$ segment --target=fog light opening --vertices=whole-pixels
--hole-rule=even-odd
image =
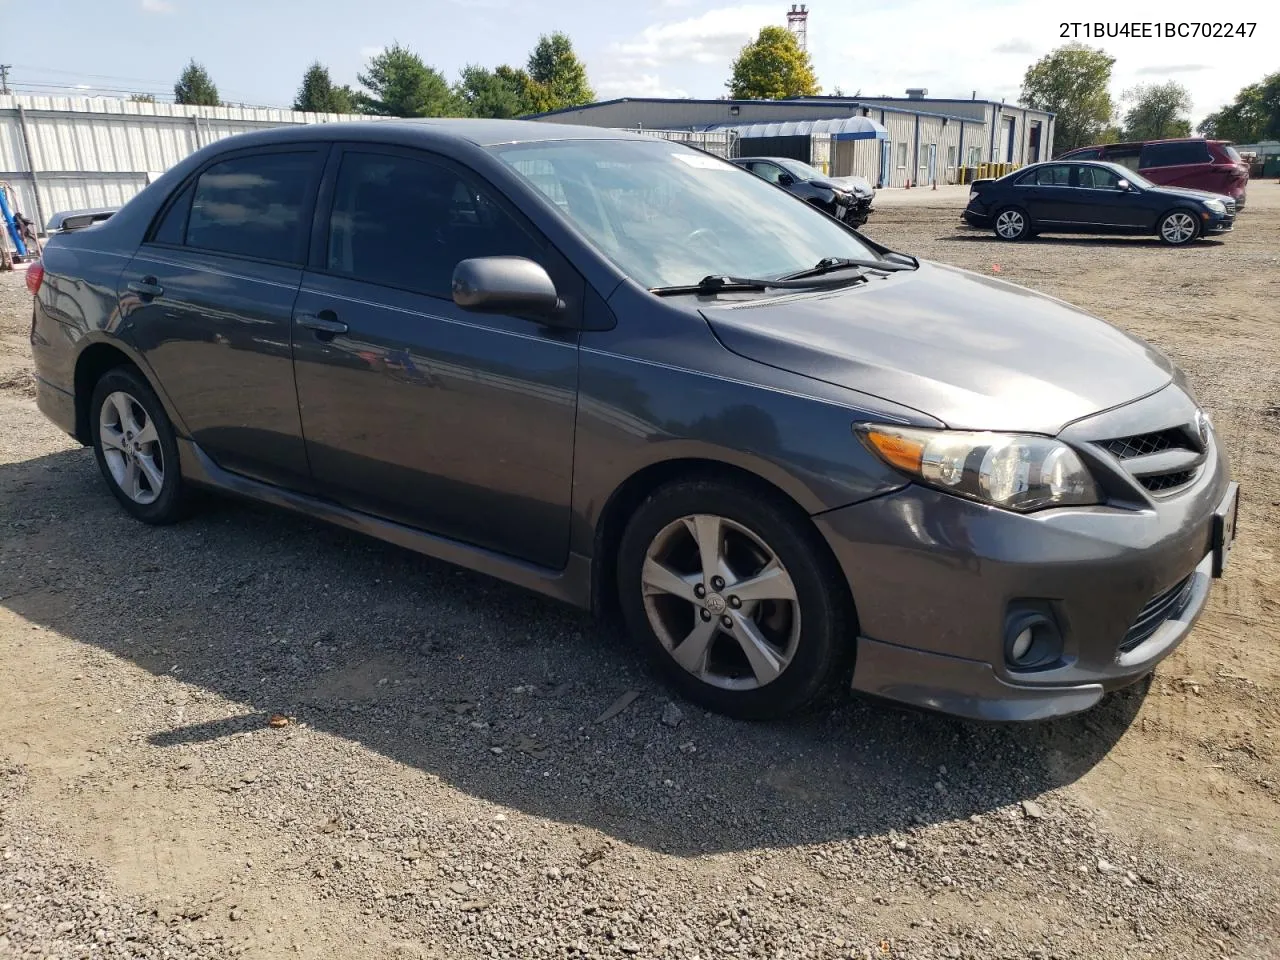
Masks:
[[[1016,670],[1026,670],[1040,668],[1056,663],[1061,657],[1063,648],[1061,632],[1053,618],[1045,612],[1024,610],[1011,614],[1006,626],[1005,658],[1010,668]]]

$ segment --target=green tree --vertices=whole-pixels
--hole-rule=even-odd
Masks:
[[[525,95],[527,107],[536,112],[586,104],[595,100],[595,94],[589,83],[585,66],[576,54],[568,36],[559,31],[548,35],[542,35],[530,55],[526,68],[528,79]]]
[[[1242,143],[1253,143],[1263,140],[1280,139],[1280,71],[1266,76],[1260,82],[1241,88],[1234,101],[1206,117],[1196,129],[1205,136]]]
[[[820,91],[811,60],[807,52],[801,49],[794,35],[784,27],[766,26],[761,29],[756,39],[743,47],[733,64],[731,77],[726,85],[734,99],[780,99],[788,97],[817,95]]]
[[[355,112],[355,94],[348,85],[333,86],[328,69],[317,61],[312,64],[306,72],[292,107],[297,111],[346,114]]]
[[[1059,47],[1028,68],[1023,79],[1021,101],[1030,108],[1055,112],[1054,148],[1059,153],[1096,142],[1115,114],[1115,106],[1108,90],[1114,59],[1103,50],[1072,43]]]
[[[182,73],[174,88],[175,103],[189,105],[218,106],[221,102],[217,89],[204,67],[192,59]]]
[[[1130,140],[1164,139],[1189,136],[1192,124],[1186,114],[1190,111],[1192,104],[1190,90],[1173,80],[1162,84],[1140,85],[1126,92],[1122,97],[1133,104],[1125,113],[1124,126],[1124,139]]]
[[[361,112],[374,115],[402,117],[451,116],[458,112],[457,103],[447,82],[439,71],[427,65],[416,53],[396,43],[370,58],[364,73],[358,74],[357,79],[368,92],[357,95],[357,105]]]
[[[505,65],[492,70],[476,65],[468,65],[462,70],[459,82],[454,89],[454,94],[469,116],[491,118],[509,118],[532,112],[528,98],[531,80],[525,72]]]

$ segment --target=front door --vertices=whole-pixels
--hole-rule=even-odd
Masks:
[[[1120,186],[1120,176],[1110,168],[1091,164],[1076,165],[1075,191],[1079,196],[1082,215],[1090,224],[1097,224],[1109,229],[1133,230],[1150,228],[1154,225],[1155,213],[1139,191],[1135,189],[1122,190]]]
[[[546,266],[571,310],[581,310],[584,282],[492,189],[453,163],[416,150],[351,147],[335,160],[320,202],[326,228],[303,280],[295,311],[294,354],[299,405],[313,477],[322,492],[353,508],[551,568],[561,568],[567,559],[578,363],[578,330],[555,329],[519,316],[477,314],[459,308],[451,299],[451,279],[456,262],[470,257],[509,255],[530,257]]]
[[[931,184],[936,183],[937,169],[937,143],[929,143],[927,153],[927,182]]]
[[[121,317],[119,335],[138,349],[154,371],[193,439],[220,467],[264,481],[295,487],[305,487],[309,476],[295,391],[290,341],[292,312],[301,277],[323,157],[328,150],[302,145],[236,153],[203,168],[173,199],[120,277]]]
[[[877,184],[877,188],[883,188],[889,185],[891,181],[892,171],[892,143],[886,139],[880,141],[880,160],[879,179]]]

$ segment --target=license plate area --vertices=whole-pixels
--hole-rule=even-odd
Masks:
[[[1239,484],[1232,482],[1226,495],[1214,514],[1212,535],[1213,563],[1212,575],[1216,578],[1222,577],[1235,539],[1239,504]]]

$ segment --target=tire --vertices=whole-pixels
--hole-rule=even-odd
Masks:
[[[740,719],[774,719],[812,707],[836,691],[852,662],[854,635],[852,605],[840,571],[803,513],[779,497],[746,485],[708,478],[675,482],[654,492],[636,509],[620,541],[617,571],[620,606],[627,631],[640,644],[655,667],[685,698],[708,709]],[[708,580],[697,534],[717,545],[730,583]],[[757,598],[739,598],[732,586],[767,572],[767,581],[757,580]],[[781,566],[781,575],[765,563],[770,558]]]
[[[187,506],[187,492],[179,469],[179,454],[173,427],[160,401],[142,375],[132,366],[119,366],[107,371],[95,385],[90,403],[89,416],[95,458],[109,488],[126,512],[138,520],[155,525],[172,523],[184,518]]]
[[[1201,226],[1197,217],[1189,211],[1184,209],[1175,209],[1162,216],[1157,226],[1157,233],[1163,243],[1172,246],[1184,246],[1193,242],[1200,236]]]
[[[993,222],[993,230],[997,238],[1006,241],[1019,241],[1029,238],[1032,234],[1029,219],[1025,211],[1018,207],[1005,207],[996,212]]]

